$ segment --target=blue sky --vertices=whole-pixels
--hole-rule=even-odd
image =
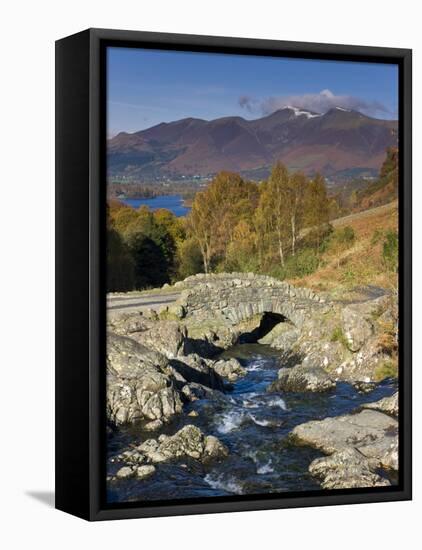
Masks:
[[[125,48],[109,48],[107,60],[108,76],[107,96],[108,114],[108,134],[113,135],[121,131],[132,132],[150,127],[161,122],[168,122],[187,117],[210,119],[235,115],[250,119],[261,117],[287,105],[291,105],[319,112],[324,112],[334,106],[358,110],[370,116],[381,118],[397,118],[398,92],[398,66],[381,64],[307,60],[183,52],[174,52]]]

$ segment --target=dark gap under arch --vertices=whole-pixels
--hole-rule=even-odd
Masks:
[[[270,312],[264,312],[260,323],[258,327],[253,330],[249,332],[242,333],[239,337],[238,342],[240,344],[251,343],[255,343],[262,338],[267,334],[278,324],[284,322],[290,322],[286,317],[281,314]]]

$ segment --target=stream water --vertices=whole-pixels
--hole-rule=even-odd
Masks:
[[[308,464],[322,453],[306,447],[291,446],[286,438],[295,425],[308,421],[349,413],[365,402],[372,402],[386,396],[392,395],[397,388],[395,382],[385,381],[369,394],[360,394],[348,383],[338,383],[335,392],[321,394],[313,393],[267,393],[266,389],[271,382],[277,378],[277,372],[281,366],[279,352],[267,346],[256,344],[241,344],[221,354],[223,358],[236,357],[247,370],[247,374],[232,385],[231,389],[225,393],[216,392],[218,396],[212,399],[202,399],[189,404],[186,411],[195,410],[199,415],[195,417],[181,416],[165,427],[164,433],[173,434],[185,424],[195,424],[206,434],[216,435],[230,449],[230,456],[219,463],[206,467],[194,460],[188,459],[176,463],[158,464],[156,473],[146,480],[138,481],[133,479],[123,480],[109,484],[107,497],[109,502],[120,502],[220,496],[320,489],[319,485],[308,473]],[[134,426],[116,431],[108,440],[109,458],[122,452],[132,443],[140,443],[146,439],[159,436],[140,431],[139,427]],[[109,473],[113,474],[119,466],[109,462]]]

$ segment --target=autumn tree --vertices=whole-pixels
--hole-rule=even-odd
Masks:
[[[317,174],[314,179],[309,182],[306,189],[304,204],[304,219],[305,225],[313,230],[316,236],[316,248],[319,249],[320,243],[324,228],[327,226],[329,219],[329,201],[325,181],[321,175]]]
[[[177,256],[178,276],[182,279],[200,272],[203,267],[203,261],[201,252],[197,240],[191,237],[179,242],[177,249]]]
[[[211,208],[206,191],[203,191],[196,194],[189,217],[188,224],[188,229],[191,234],[198,244],[202,256],[204,272],[209,273],[210,269],[211,259],[213,251],[214,241],[211,225]]]
[[[138,217],[138,211],[131,207],[124,207],[122,208],[110,208],[110,216],[113,222],[113,226],[119,233],[123,234],[126,230],[129,224],[135,221]]]
[[[106,235],[107,265],[106,276],[107,292],[132,290],[134,285],[134,266],[130,252],[120,233],[115,229],[112,214],[114,205],[107,204],[107,230]]]
[[[196,194],[188,220],[189,233],[197,240],[203,259],[204,270],[207,274],[211,270],[212,262],[227,261],[227,250],[234,237],[234,230],[240,221],[252,220],[254,210],[258,200],[258,189],[256,184],[244,181],[238,174],[227,172],[221,172],[215,177],[206,190]]]
[[[228,244],[226,255],[226,266],[229,271],[254,271],[259,268],[256,256],[256,247],[257,237],[253,223],[245,220],[240,220],[234,229],[232,241]]]
[[[164,208],[160,209],[156,210],[153,214],[155,221],[160,225],[164,226],[170,234],[174,240],[176,244],[185,240],[186,238],[186,225],[184,217],[178,217],[169,210]]]
[[[270,233],[275,236],[280,264],[283,267],[285,263],[285,254],[284,250],[285,244],[288,239],[291,226],[291,222],[290,213],[288,209],[288,195],[289,177],[287,169],[282,163],[278,162],[273,168],[268,182],[263,184],[255,217],[255,221],[258,233],[261,240],[260,246],[268,240],[268,234]]]
[[[164,223],[159,223],[147,206],[143,206],[135,211],[135,216],[126,214],[124,227],[122,235],[130,250],[134,263],[136,288],[141,288],[160,285],[171,280],[175,272],[176,247],[174,239]],[[114,223],[122,222],[122,214],[118,215]]]
[[[129,248],[120,235],[114,228],[110,227],[107,231],[107,269],[106,273],[107,287],[107,292],[122,291],[128,291],[133,289],[135,284],[134,275],[134,263]]]
[[[293,256],[295,255],[297,239],[303,225],[304,217],[304,208],[305,196],[307,184],[307,180],[303,173],[297,172],[287,178],[286,201],[285,206],[288,211],[288,215],[290,219],[291,243],[291,252]]]

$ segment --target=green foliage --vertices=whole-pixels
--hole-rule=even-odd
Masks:
[[[108,290],[123,291],[159,286],[171,280],[175,274],[177,257],[175,240],[184,230],[171,212],[159,213],[157,216],[144,206],[137,210],[129,207],[123,207],[117,203],[109,205],[108,212]]]
[[[128,238],[127,242],[134,264],[134,285],[136,289],[143,289],[162,285],[170,280],[168,261],[162,249],[151,237],[141,232],[132,232]]]
[[[397,271],[398,265],[398,251],[399,247],[398,232],[396,231],[388,230],[385,236],[385,239],[383,243],[382,253],[383,261],[387,269],[394,272]]]
[[[374,375],[375,381],[378,382],[388,378],[397,378],[398,374],[398,366],[396,361],[392,360],[387,360],[377,365]]]
[[[293,256],[290,256],[287,261],[285,267],[286,278],[292,279],[290,278],[302,277],[309,275],[313,273],[317,270],[319,263],[319,259],[316,253],[313,249],[306,248],[301,250]]]
[[[352,227],[348,226],[345,226],[345,227],[335,230],[333,237],[338,243],[349,245],[351,246],[354,243],[355,239],[355,233]]]
[[[289,256],[284,265],[285,266],[276,265],[267,270],[268,274],[274,277],[282,280],[287,279],[301,278],[313,273],[318,269],[319,263],[319,259],[314,249],[308,248],[299,250],[294,256]]]
[[[107,232],[107,292],[122,291],[128,291],[132,289],[134,284],[134,264],[128,248],[118,232],[114,229],[110,228]]]
[[[179,243],[177,252],[178,256],[178,274],[179,278],[183,279],[191,275],[201,272],[203,267],[201,251],[196,240],[193,238],[187,238],[187,239]]]
[[[326,224],[318,228],[310,228],[306,235],[301,242],[302,246],[306,248],[312,248],[320,254],[324,253],[329,249],[331,242],[331,237],[334,230],[331,224]]]
[[[126,231],[127,226],[132,222],[136,220],[138,215],[136,209],[129,207],[124,207],[116,210],[112,209],[110,210],[110,214],[112,218],[113,227],[121,234]]]
[[[333,331],[330,338],[331,342],[339,342],[346,348],[348,348],[348,342],[341,327],[337,326]]]

